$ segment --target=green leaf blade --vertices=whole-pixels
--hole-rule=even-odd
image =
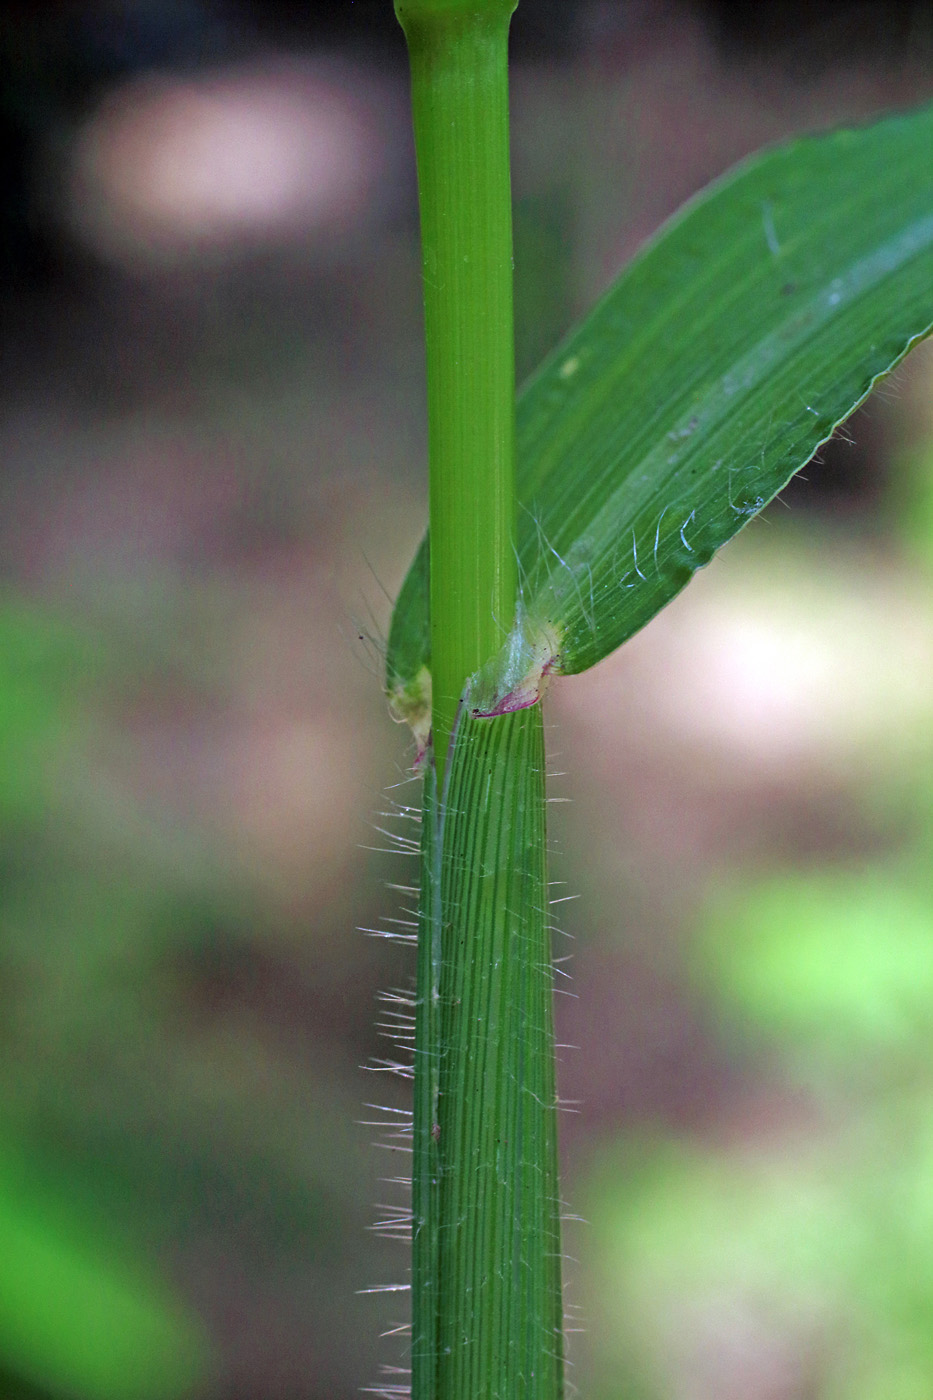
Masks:
[[[533,634],[549,627],[561,637],[552,670],[572,674],[595,664],[652,618],[727,541],[774,496],[933,323],[933,108],[857,130],[804,139],[751,159],[687,205],[634,260],[588,317],[548,359],[519,396],[517,426],[520,513],[518,547],[525,624]],[[397,677],[398,640],[414,638],[428,603],[417,574],[402,588],[390,637],[389,674]]]

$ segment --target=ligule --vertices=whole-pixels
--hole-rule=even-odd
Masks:
[[[517,1400],[555,1400],[562,1395],[562,1318],[551,970],[547,906],[543,727],[539,704],[489,720],[462,708],[450,757],[442,812],[438,815],[431,771],[426,779],[422,933],[418,978],[419,1053],[416,1059],[412,1386],[414,1400],[483,1397]]]

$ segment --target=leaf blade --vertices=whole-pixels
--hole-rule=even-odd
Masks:
[[[764,506],[933,324],[933,107],[866,127],[802,139],[749,160],[689,203],[633,261],[586,319],[547,360],[519,396],[517,426],[520,515],[517,546],[523,585],[523,624],[531,637],[549,628],[561,638],[551,670],[572,674],[593,665],[650,620],[713,554]],[[426,666],[431,658],[415,644],[427,611],[425,542],[398,600],[390,634],[387,673],[390,690],[402,681],[415,653]]]

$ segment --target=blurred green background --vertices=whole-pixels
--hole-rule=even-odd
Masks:
[[[372,1144],[370,1103],[404,1106],[406,1086],[359,1067],[384,1055],[376,994],[410,979],[410,952],[353,930],[387,926],[414,871],[379,832],[387,804],[418,801],[405,735],[388,721],[379,687],[388,609],[425,520],[423,389],[416,213],[403,46],[388,2],[6,5],[0,18],[0,116],[3,158],[0,480],[0,1396],[33,1400],[346,1400],[403,1359],[404,1298],[359,1291],[405,1278],[405,1252],[368,1231],[405,1160]],[[933,353],[920,350],[767,512],[644,633],[590,675],[554,685],[550,716],[554,844],[573,979],[558,1004],[565,1174],[568,1274],[572,1377],[593,1400],[929,1400],[933,1377]],[[651,0],[523,0],[515,21],[513,96],[519,361],[526,373],[669,211],[734,160],[765,142],[933,97],[933,25],[923,4],[739,5]]]

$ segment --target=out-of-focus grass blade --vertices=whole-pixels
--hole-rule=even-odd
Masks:
[[[533,641],[550,624],[559,654],[550,669],[572,674],[593,665],[654,616],[713,554],[774,496],[933,322],[933,108],[861,128],[807,138],[751,159],[688,204],[635,259],[597,306],[528,383],[518,400],[519,549],[526,634]],[[403,690],[427,664],[427,546],[425,541],[400,594],[390,633],[387,673],[389,692]]]
[[[421,1337],[416,1300],[414,1400],[446,1396],[508,1396],[518,1400],[554,1400],[562,1394],[562,1311],[558,1209],[551,959],[545,864],[544,747],[540,705],[494,719],[477,719],[463,706],[448,760],[439,837],[441,902],[431,918],[440,924],[439,1091],[433,1120],[415,1123],[415,1166],[432,1141],[437,1155],[427,1194],[416,1201],[412,1289],[417,1301],[425,1281],[420,1271],[437,1263],[436,1351],[432,1367],[416,1356]],[[426,1227],[434,1244],[419,1251],[418,1236]],[[432,878],[422,883],[431,901]]]
[[[0,816],[5,821],[46,821],[49,789],[61,757],[61,747],[81,731],[83,694],[88,687],[109,665],[97,638],[67,617],[5,591],[0,596]]]
[[[85,1215],[78,1203],[49,1189],[5,1144],[0,1144],[0,1365],[55,1393],[81,1400],[173,1400],[192,1393],[207,1379],[210,1367],[209,1347],[197,1321],[129,1241],[116,1238],[90,1211]]]

